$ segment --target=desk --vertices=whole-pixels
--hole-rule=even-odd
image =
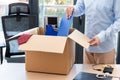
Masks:
[[[25,64],[23,63],[2,63],[4,64],[0,65],[0,79],[3,80],[71,80],[81,71],[93,73],[101,73],[103,72],[96,71],[92,69],[92,65],[85,65],[79,64],[75,64],[68,75],[60,75],[52,74],[40,73],[30,72],[26,72],[25,68]],[[120,65],[113,65],[115,69],[114,70],[112,75],[118,77],[120,76]],[[116,78],[112,79],[115,80],[119,80]]]

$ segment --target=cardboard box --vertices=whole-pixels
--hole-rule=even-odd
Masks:
[[[86,37],[77,30],[75,29],[70,29],[70,35],[66,37],[60,36],[50,36],[44,35],[44,29],[41,27],[37,27],[39,28],[32,29],[32,31],[27,31],[26,33],[28,33],[32,32],[34,35],[31,36],[29,40],[25,43],[20,45],[19,48],[19,50],[24,50],[25,52],[25,56],[26,70],[29,71],[40,72],[51,73],[64,74],[68,74],[72,67],[75,61],[75,42],[76,42],[84,47],[89,47],[89,43],[86,42],[90,39]]]

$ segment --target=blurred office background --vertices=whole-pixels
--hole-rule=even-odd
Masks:
[[[30,6],[31,12],[29,13],[37,16],[37,20],[36,20],[37,22],[35,27],[39,26],[43,27],[41,26],[44,26],[44,16],[48,15],[49,17],[49,15],[52,16],[58,16],[58,25],[59,23],[63,13],[65,12],[66,8],[67,7],[72,5],[76,3],[76,0],[0,0],[0,17],[8,14],[8,5],[11,3],[19,2],[28,3]],[[72,27],[76,28],[82,32],[83,34],[84,32],[84,22],[85,24],[84,18],[85,20],[85,15],[77,17],[76,16],[73,20],[73,22]],[[76,44],[76,63],[82,63],[83,61],[83,48],[79,45]],[[119,50],[120,45],[118,39],[119,41],[119,35],[116,40],[117,40],[116,47],[117,53],[119,53],[120,53],[120,48]],[[118,54],[116,57],[117,64],[118,63],[120,63],[120,55]],[[2,27],[1,18],[0,21],[0,31],[2,31]]]

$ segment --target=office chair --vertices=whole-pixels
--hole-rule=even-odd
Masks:
[[[36,24],[36,16],[28,14],[29,13],[25,14],[26,13],[22,14],[24,13],[20,11],[22,11],[21,8],[15,7],[17,8],[13,8],[15,9],[16,10],[8,9],[12,11],[9,11],[9,15],[7,16],[3,16],[1,17],[2,21],[3,30],[6,41],[6,50],[5,57],[10,57],[14,55],[22,55],[25,53],[22,51],[18,50],[18,45],[17,38],[11,39],[12,40],[7,40],[8,38],[13,36],[20,32],[27,30],[31,28],[34,28]],[[15,2],[15,6],[17,6],[16,4]],[[12,8],[14,7],[10,7],[11,8]],[[9,5],[11,6],[11,4]],[[23,3],[22,4],[23,6]],[[26,6],[26,3],[25,4]]]

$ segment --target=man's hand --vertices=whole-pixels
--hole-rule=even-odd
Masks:
[[[100,44],[100,41],[98,37],[97,36],[93,37],[90,41],[89,40],[90,46],[96,46]]]
[[[66,17],[68,20],[71,16],[73,11],[74,11],[74,7],[72,5],[70,8],[69,6],[66,10]]]

